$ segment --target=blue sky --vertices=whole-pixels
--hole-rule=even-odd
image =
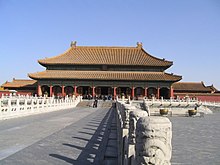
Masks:
[[[0,0],[0,54],[1,64],[0,85],[6,81],[12,81],[13,78],[27,78],[27,74],[44,70],[44,68],[38,64],[37,60],[47,57],[51,57],[62,53],[69,48],[71,41],[77,41],[77,45],[84,46],[135,46],[138,41],[143,43],[143,46],[146,51],[154,56],[173,61],[174,65],[166,72],[184,76],[182,81],[197,82],[203,81],[207,85],[213,84],[220,90],[220,79],[219,75],[220,69],[220,0],[123,0],[52,0]]]

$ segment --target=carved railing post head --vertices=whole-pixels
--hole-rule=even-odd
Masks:
[[[135,135],[136,137],[135,133],[137,120],[141,117],[149,116],[148,115],[148,113],[146,111],[140,110],[135,109],[135,110],[130,111],[129,116],[129,140],[131,144],[135,144]]]
[[[146,164],[165,165],[170,165],[171,156],[172,150],[171,142],[172,134],[172,127],[171,123],[168,118],[162,117],[152,116],[150,117],[142,117],[137,121],[136,130],[136,142],[135,147],[136,163],[139,164]]]

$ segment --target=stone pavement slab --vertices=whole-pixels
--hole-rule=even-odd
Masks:
[[[172,157],[171,161],[172,165],[220,165],[220,126],[219,128],[220,122],[220,112],[216,112],[210,115],[206,115],[202,118],[198,117],[170,117],[172,124],[173,135],[172,142]]]

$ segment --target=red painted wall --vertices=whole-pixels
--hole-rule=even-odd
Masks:
[[[9,95],[11,93],[8,91],[0,91],[0,97],[2,97],[3,93],[5,95]]]
[[[191,98],[198,98],[199,101],[216,102],[220,102],[220,94],[201,94],[189,95],[191,94],[187,95]],[[179,96],[180,99],[184,98],[186,95],[187,94],[181,94],[177,93],[179,94],[174,94],[175,97]]]
[[[214,95],[204,96],[200,95],[202,96],[197,96],[198,100],[205,101],[216,102],[220,102],[220,95]]]

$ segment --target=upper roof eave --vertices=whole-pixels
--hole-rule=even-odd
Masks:
[[[103,47],[99,46],[97,47],[93,46],[95,47],[88,46],[90,47],[82,46],[75,46],[77,47],[72,47],[67,50],[63,53],[59,55],[52,57],[38,60],[38,63],[44,66],[51,65],[101,65],[105,64],[110,65],[138,66],[136,65],[143,66],[156,66],[168,68],[173,65],[173,62],[158,58],[153,56],[148,53],[142,48],[141,49],[136,47]],[[137,57],[141,59],[140,62],[134,60],[129,61],[129,63],[126,63],[127,60],[122,58],[126,58],[128,57],[132,57],[132,59],[137,58]],[[117,51],[113,53],[118,55],[113,58],[114,59],[109,59],[109,55],[112,54],[113,51]],[[144,54],[148,56],[144,57]],[[151,59],[150,61],[146,59]],[[94,59],[94,58],[98,58],[99,59]],[[119,58],[120,59],[115,59],[115,58]],[[98,55],[99,57],[96,56]]]

